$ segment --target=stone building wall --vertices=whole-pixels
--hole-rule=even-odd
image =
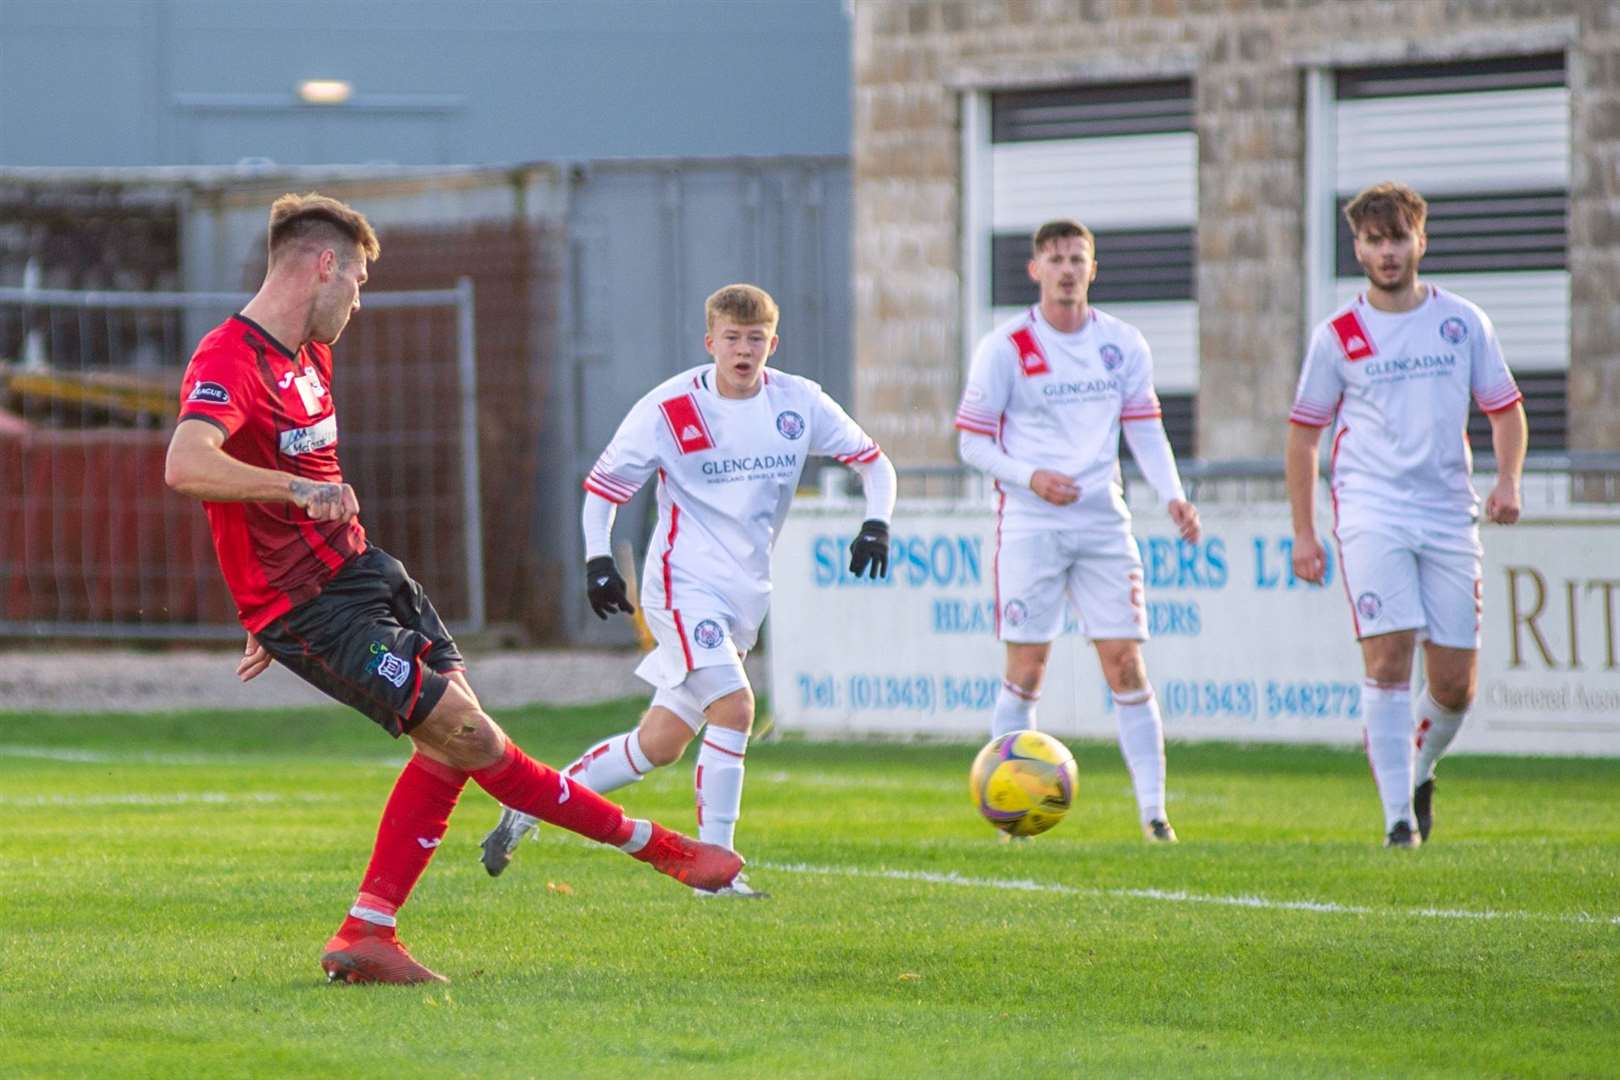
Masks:
[[[962,274],[963,91],[1185,76],[1194,77],[1199,143],[1198,270],[1201,381],[1197,409],[1199,457],[1277,456],[1306,332],[1304,72],[1314,67],[1432,60],[1566,50],[1572,103],[1569,262],[1572,275],[1570,402],[1571,449],[1620,448],[1620,0],[854,0],[854,170],[857,407],[863,422],[903,466],[955,462],[952,422],[964,352]]]

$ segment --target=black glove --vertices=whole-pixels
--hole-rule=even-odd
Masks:
[[[850,545],[851,559],[849,569],[858,578],[870,567],[869,578],[875,579],[887,576],[889,552],[889,530],[887,524],[880,520],[870,519],[863,523],[859,534]]]
[[[591,608],[599,619],[606,619],[616,611],[631,615],[635,610],[627,595],[626,583],[617,570],[613,559],[609,556],[601,556],[588,561],[586,567],[587,594]]]

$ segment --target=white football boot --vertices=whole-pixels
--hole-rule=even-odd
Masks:
[[[745,875],[739,873],[730,884],[716,890],[693,889],[696,897],[705,898],[768,899],[770,894],[753,888],[746,879]]]

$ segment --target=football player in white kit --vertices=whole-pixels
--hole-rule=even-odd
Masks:
[[[978,344],[956,418],[962,459],[995,479],[998,519],[995,569],[998,637],[1006,644],[1005,677],[993,711],[992,735],[1035,727],[1037,702],[1053,640],[1063,631],[1066,602],[1095,646],[1117,710],[1121,750],[1132,776],[1144,834],[1150,841],[1175,842],[1165,807],[1165,765],[1161,716],[1139,647],[1148,636],[1141,563],[1120,481],[1118,446],[1122,429],[1134,457],[1186,541],[1195,542],[1201,533],[1197,511],[1185,497],[1152,382],[1151,353],[1139,330],[1088,304],[1088,291],[1097,271],[1094,236],[1082,224],[1067,220],[1045,223],[1034,234],[1028,274],[1039,285],[1039,301],[1031,310],[996,328]]]
[[[656,691],[637,728],[594,744],[563,771],[568,780],[603,794],[639,780],[654,768],[674,763],[701,729],[703,737],[695,768],[697,820],[704,840],[732,849],[741,802],[745,755],[756,703],[741,661],[754,643],[770,602],[770,554],[809,456],[833,456],[862,476],[867,518],[851,547],[851,573],[887,576],[889,521],[896,497],[896,473],[879,447],[814,381],[765,368],[777,345],[778,306],[764,290],[740,283],[720,289],[706,300],[706,348],[714,360],[661,382],[632,408],[586,478],[583,518],[589,603],[600,618],[634,611],[609,550],[614,512],[656,474],[659,516],[641,578],[641,608],[657,645],[636,670]],[[492,876],[500,873],[536,819],[505,807],[500,823],[483,841],[483,863]],[[762,897],[741,875],[719,894]]]
[[[1362,700],[1367,751],[1384,809],[1386,847],[1416,847],[1431,834],[1434,767],[1459,730],[1474,695],[1480,638],[1482,553],[1477,530],[1480,502],[1470,480],[1471,454],[1466,435],[1470,395],[1489,419],[1499,475],[1483,509],[1490,521],[1511,525],[1520,514],[1520,478],[1528,434],[1521,395],[1504,359],[1489,317],[1471,302],[1418,279],[1418,266],[1426,247],[1426,202],[1405,184],[1383,183],[1362,191],[1345,209],[1368,289],[1315,328],[1306,354],[1290,419],[1286,464],[1294,533],[1292,566],[1299,579],[1321,584],[1325,570],[1324,548],[1315,531],[1314,506],[1321,429],[1332,423],[1331,490],[1341,573],[1366,670]],[[1410,684],[1415,641],[1423,640],[1427,684],[1418,696],[1414,722]]]

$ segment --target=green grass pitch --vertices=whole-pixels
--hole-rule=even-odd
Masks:
[[[1325,749],[1170,745],[1170,811],[1183,843],[1156,849],[1139,840],[1125,770],[1112,744],[1078,744],[1081,802],[1059,829],[1028,844],[1002,845],[969,806],[965,776],[976,746],[762,742],[752,748],[740,842],[768,902],[704,901],[620,854],[546,828],[497,882],[476,861],[495,804],[472,785],[400,926],[415,955],[454,981],[435,989],[324,986],[316,957],[354,895],[384,799],[404,752],[361,719],[339,711],[75,717],[0,714],[0,1076],[764,1077],[1303,1076],[1614,1076],[1620,1072],[1620,767],[1613,761],[1457,757],[1442,766],[1434,842],[1419,851],[1383,851],[1376,794],[1360,753]],[[532,754],[557,763],[634,718],[637,704],[523,712],[501,718]],[[616,795],[634,812],[692,829],[689,760]]]

